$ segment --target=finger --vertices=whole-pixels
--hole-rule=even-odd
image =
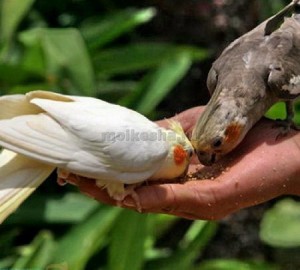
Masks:
[[[183,184],[166,184],[140,187],[136,191],[140,199],[140,204],[143,212],[151,212],[164,213],[183,216],[194,219],[217,219],[223,216],[230,211],[233,205],[221,203],[223,201],[222,194],[225,194],[219,191],[220,189],[221,191],[223,183],[216,181],[205,180],[203,181],[193,181]],[[123,206],[131,208],[135,208],[135,202],[128,196],[122,203]]]
[[[213,181],[208,180],[196,181],[191,181],[184,184],[168,184],[139,187],[136,191],[140,199],[141,206],[144,212],[166,213],[193,219],[197,218],[204,219],[219,219],[239,209],[260,203],[280,195],[284,193],[292,183],[289,176],[294,174],[295,168],[299,168],[298,163],[299,150],[294,144],[294,140],[293,136],[298,133],[291,134],[283,140],[279,142],[275,142],[275,138],[274,129],[270,129],[269,122],[264,121],[253,129],[249,134],[243,143],[230,157],[234,159],[231,163],[230,169]],[[82,191],[96,199],[113,205],[117,205],[107,194],[101,190],[94,184],[91,186],[86,186],[85,180],[81,183],[75,182]],[[123,207],[135,209],[137,204],[128,196],[123,203]]]
[[[74,174],[70,174],[66,180],[69,184],[76,185],[80,191],[82,193],[97,200],[106,204],[115,205],[117,205],[117,202],[110,197],[107,192],[103,189],[102,189],[95,184],[95,180],[79,176]]]
[[[118,204],[115,200],[110,197],[106,191],[100,188],[96,185],[94,181],[84,181],[86,182],[81,182],[78,186],[78,187],[82,193],[95,199],[96,200],[106,204],[114,205],[118,205]]]

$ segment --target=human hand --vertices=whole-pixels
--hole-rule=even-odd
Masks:
[[[196,157],[192,159],[189,169],[189,179],[184,183],[169,183],[144,185],[135,189],[139,197],[141,207],[143,212],[164,213],[191,219],[204,219],[217,220],[240,209],[261,203],[285,194],[300,194],[300,184],[299,180],[300,172],[300,134],[293,130],[285,137],[276,140],[279,130],[273,127],[274,123],[269,120],[263,119],[250,130],[243,142],[232,152],[211,167],[206,167],[199,164]],[[77,185],[81,192],[101,202],[113,205],[121,205],[109,197],[107,193],[96,186],[94,181],[79,177],[71,174],[67,182]],[[197,119],[204,108],[198,107],[186,111],[173,118],[181,123],[186,133],[190,135]],[[136,205],[132,197],[126,197],[121,206],[125,208],[136,209]],[[167,126],[167,121],[158,121],[158,125]]]

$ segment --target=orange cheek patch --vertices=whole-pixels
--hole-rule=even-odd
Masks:
[[[174,160],[177,165],[181,165],[186,159],[187,158],[187,154],[185,150],[180,146],[175,146],[174,150],[173,151],[174,156]]]
[[[236,141],[239,137],[242,131],[242,126],[239,124],[235,123],[230,125],[226,128],[225,135],[225,140],[227,143],[231,143]]]

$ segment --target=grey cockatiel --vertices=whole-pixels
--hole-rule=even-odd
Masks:
[[[207,85],[212,96],[204,112],[200,117],[193,131],[192,142],[201,163],[205,165],[210,165],[235,148],[243,139],[249,130],[265,113],[275,102],[282,100],[287,101],[288,115],[288,120],[291,121],[292,117],[291,101],[300,94],[300,14],[298,14],[300,0],[292,2],[277,14],[262,23],[252,30],[230,44],[213,64],[207,79]],[[291,17],[283,18],[291,11],[295,11]]]

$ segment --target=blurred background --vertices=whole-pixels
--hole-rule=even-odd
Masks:
[[[213,0],[142,0],[138,1],[128,0],[121,1],[113,0],[0,0],[0,95],[13,94],[39,89],[54,91],[66,94],[92,96],[123,105],[138,111],[153,120],[171,116],[191,107],[207,103],[209,97],[206,87],[206,76],[213,61],[229,43],[286,5],[290,1],[278,0]],[[243,210],[218,222],[182,220],[173,216],[140,214],[103,205],[79,193],[74,187],[56,185],[54,173],[23,205],[0,226],[0,269],[69,269],[76,270],[87,269],[96,270],[105,269],[116,270],[155,269],[198,270],[300,269],[299,247],[300,243],[300,203],[294,198],[277,199],[262,205]],[[268,113],[268,117],[277,118],[284,117],[283,104],[278,104]]]

